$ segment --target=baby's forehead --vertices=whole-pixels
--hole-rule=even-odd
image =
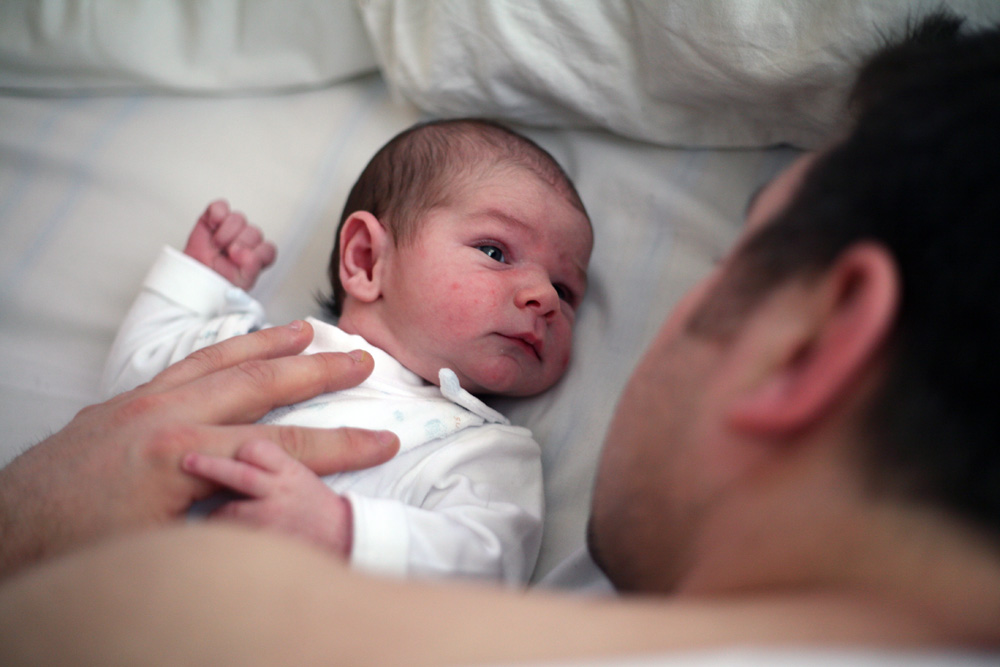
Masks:
[[[581,199],[572,182],[553,160],[511,158],[507,156],[483,161],[475,165],[469,165],[469,169],[464,172],[465,179],[459,173],[450,183],[454,193],[466,192],[470,189],[480,187],[486,182],[499,182],[512,174],[528,174],[541,187],[560,197],[580,213],[587,226],[591,227],[591,222]],[[520,186],[512,185],[515,189]]]

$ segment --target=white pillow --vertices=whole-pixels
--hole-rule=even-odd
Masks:
[[[319,86],[375,69],[375,61],[353,0],[4,0],[0,2],[0,88],[5,92],[112,92],[142,90],[193,92],[257,92]]]
[[[670,145],[741,147],[788,143],[811,148],[824,140],[842,115],[843,99],[858,61],[887,34],[902,29],[912,17],[945,7],[974,19],[1000,21],[1000,3],[993,0],[742,0],[489,0],[361,0],[362,15],[383,72],[393,90],[435,115],[485,115],[541,126],[598,126],[629,137]]]

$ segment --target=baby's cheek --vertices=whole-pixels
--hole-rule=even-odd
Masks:
[[[554,364],[557,378],[562,376],[567,371],[571,358],[571,345],[566,345]]]

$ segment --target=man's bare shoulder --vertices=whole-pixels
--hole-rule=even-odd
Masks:
[[[232,664],[301,664],[322,656],[326,664],[460,664],[603,659],[608,656],[659,655],[735,647],[862,647],[899,650],[948,645],[917,620],[837,597],[691,600],[648,597],[593,598],[540,592],[527,594],[471,585],[401,582],[362,575],[306,543],[226,525],[203,525],[175,527],[109,541],[38,566],[8,580],[0,590],[0,663],[15,664],[29,656],[44,656],[50,664],[72,664],[119,654],[123,659],[142,646],[144,663],[171,665],[194,656],[200,661],[219,657]],[[52,637],[88,637],[86,642],[52,642]]]

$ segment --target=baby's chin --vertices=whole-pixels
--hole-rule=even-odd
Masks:
[[[550,379],[539,376],[531,377],[526,377],[524,373],[482,373],[471,376],[466,376],[456,371],[462,388],[475,395],[484,396],[499,396],[523,398],[541,394],[556,384],[559,378]]]

